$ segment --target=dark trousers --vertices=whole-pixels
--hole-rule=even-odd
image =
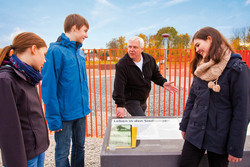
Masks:
[[[198,167],[201,160],[205,152],[205,150],[203,149],[199,149],[190,143],[186,140],[185,140],[182,152],[181,158],[180,167]],[[224,155],[213,153],[214,152],[207,151],[209,166],[210,167],[227,167],[229,162],[228,159],[228,154],[222,154]]]
[[[126,110],[130,113],[131,116],[145,116],[145,111],[147,107],[146,102],[142,104],[141,103],[139,100],[129,100],[125,102],[125,106]]]

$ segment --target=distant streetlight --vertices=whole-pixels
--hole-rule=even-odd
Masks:
[[[170,34],[165,33],[163,34],[162,34],[164,45],[164,49],[167,49],[168,45],[167,47],[168,39],[170,36]]]
[[[168,39],[170,36],[170,34],[165,33],[163,34],[162,35],[163,39],[164,49],[166,49],[166,53],[164,50],[164,52],[166,59],[164,62],[164,68],[166,67],[167,70],[167,53],[168,43]],[[163,74],[165,77],[164,73],[165,75],[165,69],[163,70]]]

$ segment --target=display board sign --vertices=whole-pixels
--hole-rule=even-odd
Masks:
[[[179,121],[178,119],[164,118],[150,118],[152,119],[146,118],[142,118],[134,119],[136,118],[131,119],[127,118],[126,119],[122,119],[116,118],[118,119],[112,119],[112,125],[130,125],[133,127],[137,127],[137,140],[155,140],[174,139],[182,139],[181,133],[179,130]]]
[[[179,124],[182,118],[172,117],[151,117],[139,116],[137,117],[126,117],[124,118],[110,117],[105,134],[103,145],[100,156],[101,156],[101,167],[122,167],[126,166],[133,167],[143,166],[172,167],[178,167],[184,140],[182,139],[181,132],[179,129]],[[246,139],[244,151],[243,161],[241,163],[237,163],[237,167],[247,167],[250,163],[250,138],[249,134],[250,130],[250,126],[248,129],[248,135]],[[202,160],[199,167],[209,167],[206,153]],[[229,163],[229,167],[234,167],[235,163]]]

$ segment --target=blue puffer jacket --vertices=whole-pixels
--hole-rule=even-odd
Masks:
[[[73,120],[84,117],[90,113],[89,100],[89,92],[88,88],[86,68],[85,57],[84,53],[81,48],[82,44],[79,44],[74,41],[70,41],[70,39],[63,33],[58,39],[58,41],[54,43],[51,43],[46,56],[46,62],[42,70],[43,77],[42,86],[42,97],[46,107],[46,111],[45,113],[47,121],[48,121],[49,129],[53,131],[57,130],[62,129],[62,121],[68,121]]]
[[[221,88],[220,92],[215,92],[208,88],[208,82],[201,79],[195,76],[191,87],[189,96],[180,126],[180,131],[186,132],[185,139],[200,149],[202,148],[218,154],[230,154],[233,156],[241,158],[243,154],[243,150],[245,141],[249,115],[250,99],[250,71],[246,64],[241,60],[241,56],[238,54],[232,54],[228,64],[219,78],[218,83]]]

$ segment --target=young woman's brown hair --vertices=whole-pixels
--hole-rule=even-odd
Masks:
[[[70,14],[72,15],[68,15],[65,20],[64,25],[64,29],[65,33],[70,32],[71,28],[75,25],[77,26],[75,27],[79,30],[82,26],[86,26],[89,30],[89,25],[87,20],[85,18],[78,14]]]
[[[31,48],[35,44],[38,49],[43,47],[47,47],[46,43],[45,42],[42,38],[35,34],[31,32],[24,32],[19,34],[13,39],[12,45],[7,46],[3,48],[0,52],[0,65],[1,65],[3,60],[6,59],[8,59],[9,54],[11,50],[12,48],[14,53],[14,54],[21,53],[23,53],[26,49]]]
[[[222,45],[224,45],[233,53],[235,53],[234,49],[232,47],[227,41],[223,35],[217,30],[211,27],[204,27],[195,33],[193,37],[192,42],[196,39],[207,40],[207,39],[209,35],[212,39],[212,42],[211,47],[209,51],[209,55],[205,58],[205,62],[209,61],[211,59],[215,61],[216,63],[220,62],[222,53],[223,53]],[[198,63],[203,57],[195,51],[195,56],[191,62],[190,64],[191,72],[193,75]]]

